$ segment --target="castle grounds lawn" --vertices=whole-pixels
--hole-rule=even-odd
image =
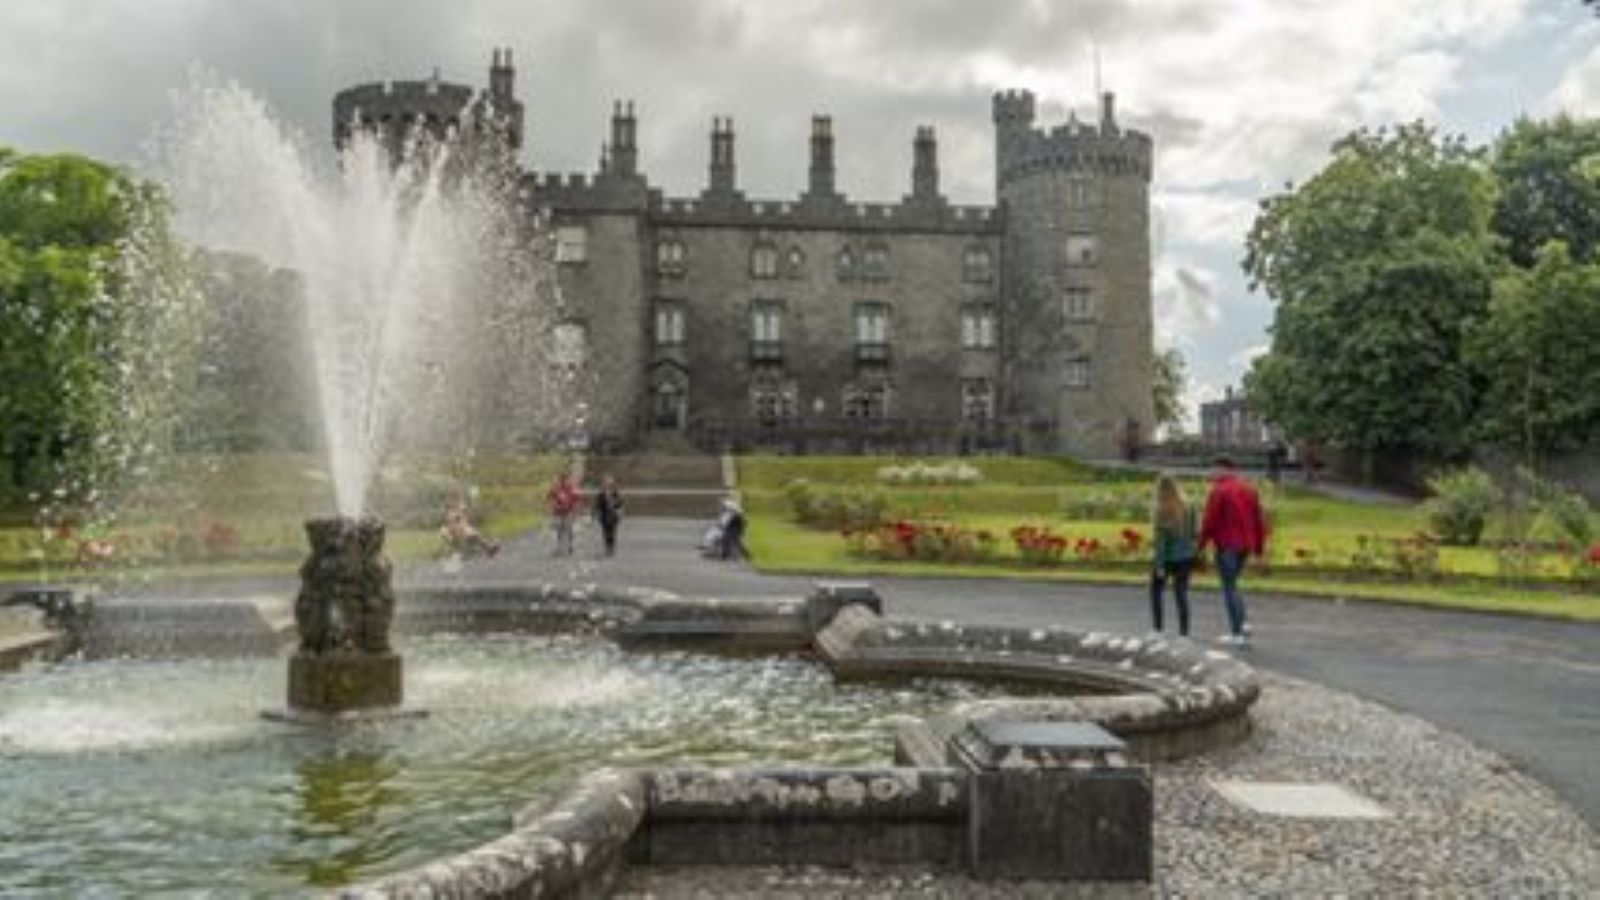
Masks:
[[[739,459],[741,490],[752,519],[748,540],[759,569],[776,573],[1001,577],[1139,584],[1148,579],[1147,549],[1121,551],[1123,532],[1130,528],[1149,538],[1148,506],[1153,474],[1118,469],[1107,473],[1074,461],[1036,458],[962,458],[984,474],[977,484],[886,488],[877,478],[878,467],[912,462],[888,457],[754,457]],[[1260,485],[1272,527],[1268,561],[1252,573],[1252,583],[1262,590],[1343,598],[1364,598],[1600,621],[1600,594],[1571,578],[1571,556],[1550,550],[1532,554],[1523,561],[1525,578],[1509,581],[1497,541],[1505,529],[1493,522],[1487,536],[1490,547],[1437,547],[1437,575],[1405,576],[1398,556],[1428,524],[1420,504],[1370,504],[1334,499],[1298,486]],[[858,501],[871,494],[883,498],[888,519],[943,523],[973,532],[986,531],[995,538],[990,559],[965,562],[875,558],[854,554],[839,530],[798,525],[783,486],[793,478],[805,478],[818,496],[832,492]],[[1089,562],[1076,557],[1070,545],[1059,565],[1038,565],[1022,559],[1011,537],[1012,529],[1024,525],[1045,528],[1075,544],[1080,539],[1096,539],[1106,549]],[[1202,502],[1207,488],[1203,478],[1182,479],[1192,502]],[[1200,574],[1199,585],[1215,584],[1214,574]],[[921,458],[929,465],[954,461],[946,458]]]
[[[291,574],[305,557],[304,519],[332,513],[333,495],[323,460],[307,454],[261,454],[199,455],[178,461],[174,476],[129,498],[118,521],[110,525],[89,523],[73,509],[38,511],[24,506],[7,510],[0,531],[0,580],[44,580],[95,577],[158,578],[167,575]],[[474,518],[487,535],[508,536],[536,527],[542,519],[544,491],[566,458],[555,455],[478,457],[462,460],[431,456],[409,457],[387,465],[371,495],[371,506],[389,524],[385,551],[395,561],[423,559],[443,553],[438,531],[447,505],[465,492]],[[101,563],[85,564],[87,542],[109,544],[113,553]]]

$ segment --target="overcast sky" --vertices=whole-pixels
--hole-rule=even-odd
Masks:
[[[1094,48],[1124,124],[1151,132],[1156,148],[1157,344],[1180,346],[1190,361],[1192,400],[1212,396],[1237,379],[1265,343],[1270,303],[1246,291],[1239,269],[1242,239],[1260,196],[1317,170],[1332,139],[1353,128],[1422,117],[1483,142],[1520,114],[1600,113],[1600,26],[1578,0],[852,0],[148,0],[3,0],[0,4],[0,143],[32,151],[73,150],[132,164],[194,62],[247,84],[315,141],[327,141],[332,93],[356,82],[425,76],[437,67],[446,80],[483,85],[491,47],[515,49],[518,93],[528,105],[527,164],[548,172],[593,169],[614,97],[637,103],[641,166],[669,194],[697,193],[704,181],[710,118],[726,114],[735,118],[741,187],[757,196],[792,197],[806,182],[808,117],[819,111],[834,115],[839,186],[856,200],[895,200],[908,191],[911,137],[918,123],[938,127],[943,187],[959,203],[993,201],[991,92],[1023,86],[1038,94],[1043,123],[1094,114]]]

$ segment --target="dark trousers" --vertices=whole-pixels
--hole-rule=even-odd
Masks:
[[[618,519],[601,517],[599,521],[606,555],[611,556],[615,553],[618,524]]]
[[[1188,589],[1193,566],[1193,559],[1170,562],[1156,569],[1152,574],[1150,585],[1150,596],[1153,624],[1156,631],[1163,630],[1163,598],[1166,582],[1171,578],[1178,617],[1179,634],[1186,637],[1189,633],[1190,619]]]

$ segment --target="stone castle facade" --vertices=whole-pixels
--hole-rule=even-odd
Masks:
[[[597,172],[587,174],[522,173],[522,196],[554,229],[567,342],[597,376],[587,428],[598,441],[626,446],[676,433],[702,445],[772,446],[803,451],[881,449],[921,450],[996,449],[1112,456],[1150,429],[1153,360],[1149,207],[1152,147],[1149,136],[1117,125],[1112,95],[1104,94],[1098,123],[1069,122],[1047,130],[1035,125],[1035,97],[1022,90],[994,96],[996,205],[955,206],[941,194],[936,132],[921,126],[913,138],[910,190],[898,203],[858,203],[836,189],[835,137],[829,116],[811,120],[809,187],[795,199],[752,199],[739,189],[733,120],[712,120],[707,183],[696,197],[670,197],[651,185],[641,163],[633,104],[616,103]],[[422,125],[440,134],[497,121],[514,149],[522,144],[523,105],[515,98],[512,54],[496,50],[487,91],[429,81],[361,85],[338,94],[334,106],[335,141],[342,143],[352,126],[401,129]]]

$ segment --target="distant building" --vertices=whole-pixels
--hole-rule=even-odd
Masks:
[[[813,448],[1000,446],[1028,451],[1107,456],[1120,453],[1131,428],[1148,437],[1152,428],[1152,325],[1149,196],[1153,144],[1146,134],[1118,127],[1111,93],[1102,96],[1099,121],[1036,127],[1034,95],[1016,90],[994,95],[996,206],[952,206],[941,193],[935,129],[918,127],[911,144],[910,192],[898,203],[854,203],[836,188],[833,121],[827,116],[812,117],[808,189],[796,198],[751,199],[737,187],[734,122],[713,118],[707,184],[696,197],[666,197],[643,173],[633,103],[615,103],[597,171],[589,174],[524,173],[521,193],[554,224],[567,327],[598,374],[589,427],[598,440],[633,444],[655,432],[677,433],[702,444],[797,444]],[[437,135],[481,128],[492,114],[514,147],[522,142],[523,107],[515,97],[510,51],[496,51],[487,92],[430,81],[370,84],[344,91],[335,99],[335,141],[346,141],[351,127],[377,128],[398,143],[397,129],[424,126]]]
[[[1224,399],[1204,403],[1200,405],[1201,440],[1207,447],[1256,449],[1268,447],[1276,437],[1272,427],[1252,411],[1243,392],[1236,392],[1231,386],[1226,388]]]

